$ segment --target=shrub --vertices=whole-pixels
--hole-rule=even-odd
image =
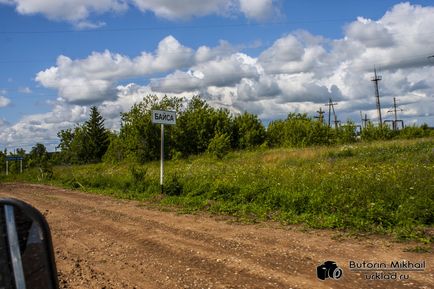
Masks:
[[[119,136],[114,133],[110,135],[110,143],[106,152],[103,158],[103,161],[106,162],[114,164],[114,163],[118,163],[122,161],[126,158],[126,149],[124,144],[122,140]]]
[[[146,168],[142,168],[134,165],[130,167],[130,171],[132,179],[132,186],[138,191],[144,191],[146,188],[147,183],[146,180],[147,170]]]
[[[341,126],[338,131],[338,142],[342,144],[354,143],[356,140],[356,128],[355,124],[351,121],[348,121],[345,125]]]
[[[381,140],[389,140],[393,138],[396,134],[396,132],[392,130],[389,126],[385,125],[380,126],[376,126],[372,123],[368,123],[366,127],[362,129],[361,135],[361,139],[364,140],[368,141]]]
[[[265,140],[266,136],[266,132],[264,127],[259,119],[257,115],[251,114],[246,112],[241,115],[237,116],[234,121],[237,132],[238,138],[238,148],[243,149],[256,147],[262,144]]]
[[[426,137],[430,135],[430,130],[426,124],[423,125],[419,127],[415,125],[411,126],[407,126],[399,131],[398,138],[406,139],[417,138]]]
[[[178,196],[182,195],[183,191],[183,185],[179,178],[175,173],[174,175],[168,178],[164,186],[164,192],[166,195],[173,196]]]
[[[208,153],[209,153],[213,155],[219,159],[221,159],[227,154],[230,149],[231,145],[230,142],[230,138],[227,134],[223,133],[224,134],[217,133],[211,141],[208,146]]]

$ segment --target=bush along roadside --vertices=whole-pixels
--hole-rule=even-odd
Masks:
[[[434,149],[434,140],[429,138],[418,140],[400,140],[298,149],[262,149],[246,151],[226,152],[220,156],[210,153],[166,162],[165,194],[161,196],[159,182],[159,162],[150,162],[143,165],[126,163],[116,164],[104,163],[75,166],[55,166],[51,179],[40,180],[36,170],[28,170],[22,175],[0,176],[0,181],[21,181],[44,182],[121,198],[152,201],[165,206],[175,206],[186,212],[203,210],[218,214],[227,214],[248,221],[274,220],[289,224],[304,224],[316,228],[335,228],[357,232],[391,234],[400,239],[410,239],[430,243],[433,237],[430,233],[434,223]],[[214,148],[219,152],[220,142],[227,143],[227,138],[222,136]]]

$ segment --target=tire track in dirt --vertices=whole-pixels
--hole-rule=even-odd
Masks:
[[[333,240],[333,233],[326,231],[301,232],[290,227],[283,228],[274,224],[247,225],[230,223],[201,215],[178,215],[172,212],[163,212],[150,208],[139,202],[121,200],[46,186],[22,184],[0,184],[0,196],[13,196],[28,202],[45,213],[52,230],[59,275],[63,288],[422,288],[428,288],[434,282],[433,271],[429,266],[427,272],[414,274],[411,280],[402,282],[370,282],[348,270],[348,260],[426,260],[428,264],[433,264],[432,253],[419,254],[403,252],[405,245],[393,243],[382,238]],[[344,276],[339,280],[319,281],[315,275],[316,266],[328,259],[336,261],[344,270]]]
[[[208,276],[212,273],[221,276],[235,275],[234,276],[239,284],[244,284],[249,282],[253,282],[260,288],[281,288],[286,287],[277,280],[272,280],[272,277],[263,278],[250,273],[252,268],[265,273],[267,270],[258,266],[253,262],[247,262],[243,259],[245,268],[227,268],[227,266],[220,261],[214,262],[222,252],[215,252],[210,261],[210,256],[211,250],[208,246],[192,239],[188,241],[178,238],[171,237],[172,231],[179,232],[159,223],[150,221],[153,226],[147,226],[146,230],[155,227],[160,227],[158,238],[162,240],[154,240],[151,235],[147,238],[140,238],[140,232],[136,230],[134,225],[126,223],[126,215],[121,213],[112,214],[112,211],[104,210],[96,211],[85,205],[73,205],[58,199],[59,205],[63,207],[68,206],[75,213],[79,212],[83,215],[86,215],[86,222],[81,222],[81,217],[77,221],[82,229],[87,228],[88,223],[97,224],[98,231],[102,231],[112,235],[113,238],[117,238],[118,242],[127,241],[136,243],[136,247],[147,248],[147,250],[140,252],[140,255],[153,259],[151,263],[155,263],[156,259],[164,259],[167,264],[174,264],[176,275],[170,274],[170,279],[176,278],[180,271],[184,271],[190,274],[196,271],[196,277],[200,280],[205,280],[206,284],[195,283],[204,289],[210,282],[214,284],[222,282],[215,280],[206,280]],[[118,221],[122,221],[122,227],[114,228],[112,222],[105,221],[105,219],[110,219]],[[191,231],[186,234],[191,237],[196,237],[203,234],[192,233]],[[235,244],[228,244],[222,248],[230,248]],[[96,216],[97,213],[104,213],[101,217]],[[181,242],[189,245],[185,246],[181,246]],[[181,253],[183,251],[190,253],[186,255]],[[154,252],[159,252],[159,256],[155,256]],[[172,260],[167,260],[167,256],[170,256]],[[272,275],[272,271],[268,269],[270,276]],[[230,284],[222,284],[225,288]],[[242,245],[235,245],[236,249]],[[116,254],[113,258],[120,258]],[[163,234],[162,228],[167,231]],[[241,285],[238,288],[247,288]],[[225,241],[221,238],[220,242]],[[81,240],[86,244],[85,240]]]
[[[150,223],[145,229],[158,228],[161,237],[160,245],[164,244],[168,247],[173,247],[173,243],[178,247],[206,257],[196,260],[191,258],[186,262],[182,262],[190,265],[189,269],[204,260],[210,259],[219,263],[225,263],[227,260],[232,270],[246,274],[251,271],[257,271],[268,276],[267,280],[262,280],[263,286],[267,286],[277,288],[282,288],[284,284],[280,284],[279,279],[288,279],[288,276],[294,275],[297,270],[302,271],[291,263],[284,265],[288,258],[279,254],[274,254],[268,253],[263,256],[254,256],[243,251],[239,252],[239,248],[253,250],[252,246],[238,242],[216,237],[211,237],[202,233],[190,230],[181,230],[150,220],[142,220],[146,223]],[[125,214],[104,209],[100,209],[97,213],[103,213],[114,221],[118,221],[122,222],[125,231],[122,235],[132,239],[135,235],[136,239],[139,233],[130,226],[126,227],[125,221],[141,219],[138,217],[131,217]],[[93,207],[78,204],[73,208],[71,203],[66,204],[63,200],[58,200],[59,204],[68,205],[74,211],[86,214],[88,222],[97,223],[100,230],[102,220],[90,219],[89,214],[95,214]],[[224,276],[229,275],[228,269],[224,270],[216,268],[211,268],[212,271],[219,272]],[[223,254],[215,248],[224,249],[226,254],[230,254],[231,258],[223,259],[219,258]],[[253,275],[249,275],[245,278],[237,273],[237,279],[247,279],[251,281],[255,279]],[[286,269],[284,274],[280,272],[274,272],[278,264],[283,264],[282,269]],[[255,264],[260,258],[263,262],[263,266],[259,266]],[[292,281],[298,278],[300,282],[306,277],[292,277]],[[174,252],[166,252],[168,256],[174,254]],[[255,280],[255,284],[261,284],[260,280]],[[109,231],[110,225],[107,225],[105,231]],[[165,251],[161,246],[157,251]],[[177,259],[183,259],[179,255]],[[264,262],[269,258],[270,262]],[[211,249],[209,244],[213,244]],[[201,264],[202,269],[205,264]],[[208,263],[207,267],[212,267]],[[240,263],[244,266],[240,268]],[[314,268],[312,265],[309,269]],[[153,247],[157,247],[155,243]],[[196,250],[195,252],[191,248]]]

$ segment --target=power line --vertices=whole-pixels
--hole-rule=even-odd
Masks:
[[[88,30],[67,29],[51,30],[0,30],[0,35],[24,35],[63,34],[84,34],[107,33],[137,32],[144,31],[180,30],[197,29],[214,29],[256,27],[281,26],[299,24],[316,24],[325,23],[348,22],[354,22],[354,18],[341,18],[339,19],[302,20],[265,22],[257,23],[244,23],[222,24],[192,25],[180,25],[160,26],[138,27],[103,28]],[[375,39],[389,38],[390,34],[395,35],[408,35],[413,37],[419,35],[433,35],[433,32],[405,33],[396,32],[391,34],[390,30],[388,35],[383,37],[376,37]]]
[[[225,28],[248,27],[259,27],[300,24],[306,24],[329,23],[337,22],[354,21],[353,18],[338,18],[334,19],[305,20],[282,21],[278,21],[255,23],[244,23],[222,24],[193,25],[180,25],[160,26],[138,27],[103,28],[91,30],[64,29],[58,30],[6,30],[0,31],[0,34],[47,34],[84,33],[109,33],[126,32],[145,31],[162,30],[197,29]]]
[[[54,62],[52,58],[51,60],[46,59],[42,60],[44,59],[10,59],[9,60],[3,59],[5,60],[0,60],[0,63],[4,64],[13,63],[39,63]]]

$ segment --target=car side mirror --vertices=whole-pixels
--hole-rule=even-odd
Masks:
[[[51,237],[49,226],[44,217],[38,210],[26,203],[16,199],[4,199],[0,198],[0,289],[58,289],[58,281]]]

